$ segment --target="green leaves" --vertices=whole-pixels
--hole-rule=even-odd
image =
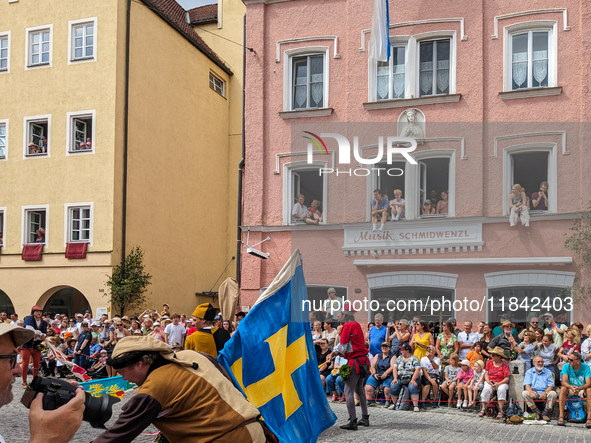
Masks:
[[[125,311],[131,308],[136,308],[140,307],[145,303],[146,299],[145,295],[146,289],[151,283],[152,276],[144,271],[145,266],[143,262],[144,251],[138,246],[135,246],[122,263],[114,268],[111,276],[107,276],[107,280],[105,284],[109,289],[109,302],[120,309],[121,315],[124,315]]]

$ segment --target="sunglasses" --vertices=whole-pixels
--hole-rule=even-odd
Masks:
[[[539,322],[530,322],[533,324],[539,324]]]
[[[118,324],[116,325],[117,327],[124,326],[122,324]]]
[[[8,359],[9,360],[10,368],[11,370],[15,368],[17,359],[17,354],[15,353],[11,354],[5,355],[0,355],[0,360]]]
[[[579,361],[573,358],[569,358],[568,361],[570,362],[574,362]]]

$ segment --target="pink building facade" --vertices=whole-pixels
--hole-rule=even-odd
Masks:
[[[267,261],[247,254],[243,247],[241,275],[241,306],[251,306],[297,247],[303,252],[306,282],[311,300],[325,300],[328,286],[348,300],[373,301],[374,312],[359,312],[358,321],[371,321],[378,305],[387,322],[416,315],[437,322],[451,316],[464,320],[496,322],[504,311],[517,323],[550,311],[563,322],[588,321],[588,302],[575,300],[572,308],[565,288],[582,281],[577,256],[564,247],[567,232],[590,198],[587,177],[591,171],[588,142],[591,107],[588,74],[591,63],[591,37],[588,32],[591,4],[582,0],[561,2],[511,1],[454,2],[389,0],[391,59],[382,63],[368,57],[373,1],[247,0],[247,46],[255,50],[246,57],[246,154],[243,199],[243,241],[252,245],[270,237],[256,248],[269,254]],[[375,232],[371,215],[375,188],[394,199],[393,190],[401,190],[406,212],[397,222],[388,217],[383,230]],[[413,137],[417,148],[410,154],[416,165],[397,152],[371,165],[363,162],[379,155],[379,137]],[[530,224],[510,226],[511,191],[515,184],[521,184],[529,201]],[[317,199],[323,220],[317,225],[294,220],[292,213],[300,193],[307,208]],[[425,200],[442,200],[442,190],[449,193],[437,214],[421,213]],[[340,134],[351,143],[350,164],[344,163],[335,135]],[[548,182],[547,207],[532,204],[542,182]],[[360,160],[353,153],[356,135]]]

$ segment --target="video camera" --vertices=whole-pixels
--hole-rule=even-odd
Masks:
[[[67,403],[75,397],[77,388],[68,382],[53,378],[44,378],[36,376],[26,390],[21,401],[28,409],[38,393],[43,393],[43,410],[54,410]],[[83,420],[89,422],[93,428],[105,428],[105,423],[112,417],[112,405],[120,401],[117,397],[106,395],[99,397],[94,397],[86,391],[85,408],[83,415]]]

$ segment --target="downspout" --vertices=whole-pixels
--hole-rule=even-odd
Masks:
[[[243,84],[242,99],[242,157],[239,163],[238,176],[238,182],[237,233],[236,269],[236,279],[239,286],[241,282],[241,235],[242,213],[242,187],[245,159],[245,89],[246,67],[246,14],[244,14],[243,23],[243,76],[242,80]]]
[[[131,4],[132,0],[127,0],[127,13],[126,36],[125,75],[125,87],[124,92],[125,96],[124,113],[124,120],[123,161],[123,171],[122,206],[122,233],[121,262],[124,263],[126,256],[126,230],[127,208],[127,187],[128,165],[128,137],[129,115],[129,98],[130,58],[130,35],[131,13]]]

